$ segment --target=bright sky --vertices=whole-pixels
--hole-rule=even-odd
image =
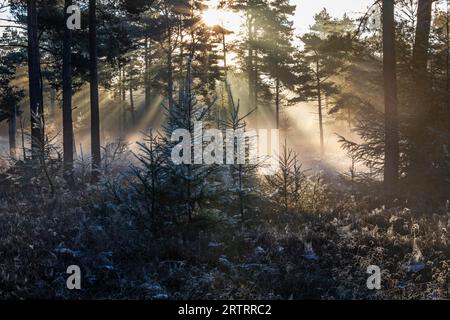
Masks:
[[[365,13],[367,8],[375,1],[373,0],[289,0],[297,6],[294,23],[297,33],[303,33],[308,31],[309,26],[313,23],[314,19],[313,18],[316,13],[320,12],[323,8],[327,8],[330,14],[335,17],[341,17],[345,12],[351,17],[355,17],[360,16]],[[228,28],[235,29],[240,27],[236,21],[230,21]],[[216,7],[220,0],[210,0],[206,2],[209,3],[210,8]],[[6,14],[0,12],[0,18],[5,18]]]
[[[291,0],[291,3],[297,6],[294,22],[297,32],[303,33],[308,31],[309,26],[313,24],[314,20],[313,18],[315,14],[320,12],[325,7],[331,15],[335,17],[342,17],[346,13],[351,17],[358,17],[365,13],[369,6],[374,3],[374,0]]]
[[[294,24],[297,34],[306,33],[314,21],[314,15],[318,13],[325,7],[331,15],[337,18],[342,17],[345,13],[352,18],[360,17],[366,12],[368,7],[376,0],[290,0],[292,4],[296,5],[296,11],[294,19]],[[223,24],[228,29],[236,33],[239,32],[242,22],[242,18],[238,18],[236,14],[223,12],[215,10],[220,0],[209,0],[207,2],[209,9],[203,17],[204,21],[209,25]]]
[[[297,7],[296,13],[294,21],[296,28],[299,32],[305,32],[313,22],[313,16],[325,7],[330,13],[332,15],[336,17],[341,17],[345,12],[351,16],[360,14],[365,12],[368,6],[372,4],[375,0],[291,0],[291,3],[296,5]],[[209,0],[210,6],[213,7],[220,1],[218,0]],[[5,17],[5,15],[0,13],[0,17]]]

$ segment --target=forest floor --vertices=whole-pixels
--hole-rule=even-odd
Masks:
[[[149,217],[135,209],[139,207],[133,198],[129,178],[112,174],[95,185],[81,181],[69,190],[62,179],[54,178],[54,194],[50,193],[44,179],[29,178],[17,168],[0,176],[0,298],[115,299],[448,299],[450,267],[450,219],[448,202],[438,206],[426,205],[416,209],[399,200],[395,206],[387,209],[377,195],[377,185],[364,189],[351,183],[322,186],[318,195],[306,199],[302,208],[285,212],[267,197],[262,197],[247,209],[244,221],[227,205],[214,204],[198,211],[190,223],[182,218],[162,225],[156,229],[148,224]],[[66,288],[67,268],[70,264],[80,266],[82,273],[82,289],[71,291]],[[381,290],[369,290],[366,286],[368,265],[378,265],[381,269]]]

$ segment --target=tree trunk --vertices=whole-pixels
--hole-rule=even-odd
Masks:
[[[68,177],[72,177],[71,173],[73,169],[74,139],[72,112],[72,61],[71,63],[72,31],[64,25],[63,64],[63,136],[63,143],[64,163],[65,175]],[[72,5],[72,0],[65,0],[65,8],[66,8]],[[66,13],[66,20],[69,15]]]
[[[432,10],[432,0],[419,0],[418,4],[417,21],[413,57],[413,63],[412,63],[416,88],[419,92],[417,93],[420,99],[425,99],[427,87],[426,85],[428,76],[427,68],[431,24]],[[423,113],[425,107],[418,104],[419,110],[414,110]]]
[[[76,160],[77,156],[77,150],[75,138],[75,133],[73,132],[72,131],[73,135],[72,141],[73,145],[73,148],[72,146],[73,152],[73,156]]]
[[[171,110],[173,106],[173,69],[172,58],[172,54],[170,51],[167,56],[167,63],[168,83],[167,88],[168,94],[169,110]]]
[[[42,147],[43,147],[42,122],[42,116],[41,112],[43,104],[42,97],[42,85],[40,73],[40,59],[38,43],[38,29],[37,18],[36,1],[32,0],[27,0],[27,18],[28,40],[28,66],[29,88],[31,123],[31,141],[32,159],[39,159]]]
[[[118,66],[119,76],[118,85],[118,89],[119,93],[118,91],[119,100],[122,101],[122,81],[123,83],[122,76],[122,67],[120,62],[119,62]]]
[[[129,82],[129,93],[130,105],[130,109],[132,120],[132,124],[134,128],[135,124],[135,111],[134,98],[132,82],[133,81],[132,76],[133,75],[130,75]]]
[[[317,92],[318,108],[319,121],[320,137],[320,149],[322,157],[324,154],[324,137],[323,122],[322,103],[321,82],[319,72],[319,59],[317,59],[316,64],[316,78],[317,76],[316,82],[317,80],[316,88]]]
[[[171,36],[172,38],[172,31],[171,26],[168,26],[168,37],[169,45],[167,53],[167,91],[169,107],[169,110],[172,110],[173,104],[173,60],[172,53],[173,55],[172,41]]]
[[[89,0],[89,41],[90,63],[90,94],[91,116],[91,145],[92,167],[92,175],[94,180],[97,179],[101,163],[100,138],[100,118],[99,105],[98,70],[97,43],[97,33],[96,29],[97,25],[96,16],[96,0]]]
[[[255,83],[254,74],[254,60],[253,53],[254,55],[253,46],[253,26],[252,17],[247,17],[248,29],[248,56],[247,67],[248,79],[249,101],[249,107],[251,111],[255,108],[254,99],[254,81]],[[256,111],[255,117],[257,116],[257,112]]]
[[[149,108],[151,101],[151,96],[150,75],[150,70],[151,50],[150,45],[148,37],[146,37],[145,40],[145,73],[144,77],[145,95],[145,108]]]
[[[259,83],[259,71],[258,66],[259,68],[258,61],[258,50],[254,48],[254,52],[253,56],[254,60],[253,66],[254,70],[253,82],[254,80],[253,87],[253,99],[254,109],[258,110],[258,103]]]
[[[121,94],[122,98],[121,111],[121,125],[122,135],[125,136],[127,131],[127,112],[126,95],[125,80],[126,78],[125,69],[126,68],[122,67],[122,86],[121,90],[122,90]]]
[[[432,11],[432,0],[419,0],[418,4],[417,21],[412,67],[413,67],[414,91],[414,98],[411,123],[410,124],[411,128],[410,132],[412,141],[414,145],[411,151],[411,165],[410,172],[413,181],[422,183],[429,174],[428,170],[429,166],[427,158],[429,148],[427,146],[427,127],[429,123],[431,113],[429,107],[429,96],[430,84],[428,72],[428,56],[430,35]]]
[[[224,29],[223,31],[222,37],[223,55],[224,79],[225,85],[227,82],[228,69],[227,62],[227,55],[226,38],[226,33]]]
[[[50,93],[50,112],[52,117],[54,116],[56,108],[56,90],[55,88],[51,88]]]
[[[9,119],[9,141],[10,155],[13,160],[17,159],[17,151],[16,153],[17,148],[16,141],[17,121],[17,110],[16,106],[13,106],[11,112]]]
[[[123,66],[121,68],[121,98],[124,103],[126,100],[125,80],[125,70]]]
[[[444,127],[450,128],[450,0],[447,0],[446,3],[447,4],[446,11],[446,50],[447,48],[446,55],[446,108],[444,111],[446,115],[446,121],[444,121]],[[448,149],[450,149],[450,135],[449,133],[447,143]]]
[[[284,201],[285,213],[288,213],[289,206],[288,205],[288,187],[289,181],[288,183],[289,176],[288,172],[289,168],[289,159],[287,147],[287,140],[285,139],[283,159],[282,159],[284,163],[285,167],[282,168],[283,176],[283,195]]]
[[[244,203],[243,194],[243,168],[242,164],[240,164],[238,165],[239,183],[239,203],[240,213],[242,221],[244,221],[245,217]]]
[[[395,31],[394,8],[394,4],[392,0],[383,0],[382,4],[383,8],[383,65],[384,85],[385,107],[385,153],[384,176],[384,185],[386,194],[393,195],[397,192],[399,172],[398,174],[399,164],[399,143],[398,120],[397,82],[396,69],[395,44]]]
[[[180,51],[179,56],[179,77],[180,87],[182,87],[184,83],[184,75],[183,77],[184,69],[184,54],[185,56],[184,49],[184,37],[181,25],[182,23],[183,22],[179,21],[180,24],[178,32],[179,34]]]
[[[276,93],[275,97],[276,113],[276,129],[280,129],[280,81],[278,77],[277,76],[276,83]]]
[[[21,143],[23,156],[23,160],[24,162],[27,160],[27,156],[25,142],[24,122],[24,120],[22,116],[21,114],[19,120],[20,125],[21,135]]]
[[[445,110],[448,116],[450,117],[450,0],[447,0],[446,3],[447,7],[446,8],[446,58],[446,100],[447,110]],[[450,127],[450,121],[448,124],[449,124]]]

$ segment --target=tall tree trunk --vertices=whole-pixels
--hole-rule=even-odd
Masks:
[[[45,103],[44,98],[44,82],[43,75],[41,67],[40,58],[39,58],[39,62],[38,67],[40,79],[40,101],[41,101],[39,113],[40,114],[41,132],[42,142],[41,153],[43,156],[44,149],[43,151],[45,140],[45,122],[44,103]],[[39,57],[40,57],[39,51],[38,50]]]
[[[275,96],[276,114],[276,129],[280,129],[280,80],[278,76],[277,75],[276,81]]]
[[[385,153],[384,176],[384,185],[386,193],[392,195],[397,193],[399,173],[399,143],[398,120],[397,82],[396,69],[395,42],[395,31],[394,8],[393,0],[382,0],[383,14],[383,65],[384,85],[385,107]]]
[[[184,83],[184,74],[183,76],[184,70],[184,57],[185,53],[184,50],[184,36],[183,32],[182,27],[181,28],[182,22],[180,18],[179,25],[179,31],[178,29],[180,47],[179,60],[179,79],[180,87],[182,87]]]
[[[424,182],[425,178],[429,176],[427,158],[429,148],[427,148],[427,127],[429,123],[431,113],[429,107],[429,91],[431,87],[429,82],[428,67],[428,57],[432,11],[432,0],[419,0],[418,4],[417,21],[412,67],[413,68],[414,90],[414,97],[410,135],[414,144],[411,153],[411,163],[410,174],[415,184],[418,182]]]
[[[319,73],[319,58],[317,58],[316,65],[316,89],[317,93],[318,109],[319,120],[320,138],[320,147],[321,155],[323,156],[325,151],[324,150],[324,137],[323,122],[322,101],[322,94],[321,81]]]
[[[126,76],[124,67],[122,67],[122,85],[121,90],[122,90],[121,94],[122,98],[121,111],[121,125],[122,135],[125,136],[127,129],[127,113],[126,94],[126,87],[125,82]]]
[[[17,121],[17,107],[13,105],[11,112],[8,123],[9,125],[9,141],[10,155],[12,159],[17,159],[17,148],[16,141]]]
[[[447,47],[446,54],[446,108],[444,111],[446,115],[446,120],[443,127],[450,128],[450,0],[447,0],[446,3],[447,4],[446,11],[446,49]],[[448,134],[447,145],[450,150],[450,134]]]
[[[119,92],[118,91],[119,100],[122,101],[122,80],[123,82],[122,77],[122,67],[120,61],[118,64],[119,78],[118,83],[119,81],[118,86],[118,90]]]
[[[243,190],[243,168],[242,164],[239,164],[238,167],[238,172],[239,178],[238,176],[239,182],[239,205],[240,213],[242,221],[244,221],[245,217]]]
[[[22,115],[20,115],[19,121],[20,125],[21,139],[21,143],[23,156],[23,160],[24,162],[27,160],[27,156],[25,142],[24,122]]]
[[[228,71],[227,60],[227,56],[226,37],[226,32],[224,28],[223,29],[222,37],[223,55],[223,60],[224,66],[223,64],[224,70],[224,79],[225,85],[227,82]]]
[[[119,108],[118,125],[119,135],[121,139],[123,135],[123,129],[122,112],[121,112],[123,100],[122,102],[122,67],[120,62],[119,60],[118,65],[119,78],[118,81],[118,92],[119,102],[120,100]]]
[[[253,89],[253,99],[254,109],[258,110],[258,106],[259,80],[259,71],[258,66],[259,68],[258,61],[258,50],[256,49],[254,49],[254,56],[253,54],[254,59],[254,63],[253,69],[254,67],[254,71],[253,82],[254,80]]]
[[[248,79],[249,101],[249,107],[251,111],[255,108],[254,99],[254,81],[255,83],[254,74],[254,64],[253,37],[253,24],[252,17],[248,16],[247,18],[248,30],[248,45],[247,43],[248,48],[247,67]],[[255,112],[255,116],[257,117],[257,112]]]
[[[254,48],[253,49],[253,98],[253,108],[257,110],[258,110],[259,83],[259,71],[258,48],[256,47]],[[254,20],[253,25],[253,33],[252,37],[253,41],[257,41],[257,25],[256,20]]]
[[[135,110],[134,99],[133,88],[132,84],[133,80],[132,76],[130,73],[129,84],[129,93],[130,105],[130,109],[132,120],[132,124],[134,128],[135,125]]]
[[[89,41],[90,63],[90,95],[91,117],[91,144],[92,166],[92,174],[94,181],[98,176],[101,163],[100,138],[100,116],[99,107],[98,68],[97,45],[97,33],[96,29],[97,25],[96,12],[96,0],[89,0]]]
[[[72,137],[73,149],[72,147],[73,151],[73,155],[75,159],[78,157],[77,154],[77,150],[75,138],[75,134],[73,131],[73,139]]]
[[[172,29],[168,21],[167,31],[168,29],[168,40],[167,61],[167,92],[168,98],[169,110],[173,110],[172,109],[174,103],[173,96],[173,61],[172,34]]]
[[[167,55],[167,67],[168,81],[167,88],[168,94],[169,109],[170,111],[173,106],[173,101],[174,103],[173,96],[173,71],[172,54],[170,51]]]
[[[50,90],[50,113],[52,117],[54,116],[56,108],[56,89],[52,87]]]
[[[289,206],[288,203],[288,187],[289,181],[288,183],[289,176],[288,172],[289,168],[289,160],[288,162],[289,157],[287,147],[287,139],[285,139],[284,150],[282,161],[285,163],[282,165],[286,165],[286,167],[282,167],[283,179],[283,197],[284,201],[285,213],[288,213]]]
[[[446,57],[446,100],[447,110],[444,111],[446,111],[448,116],[450,117],[450,0],[447,0],[446,3]],[[450,121],[448,124],[449,124],[450,127]]]
[[[41,150],[43,146],[42,121],[42,116],[41,111],[43,106],[42,93],[42,85],[40,71],[40,57],[38,43],[38,28],[37,19],[36,0],[27,0],[27,18],[28,40],[28,66],[29,88],[31,123],[31,141],[32,159],[40,159]]]
[[[73,121],[72,116],[72,61],[71,57],[72,51],[71,52],[72,42],[72,31],[64,25],[63,64],[63,136],[64,166],[66,177],[72,177],[71,173],[73,169],[74,143]],[[65,8],[66,8],[72,5],[72,0],[65,0]],[[66,19],[70,16],[66,13]]]
[[[125,81],[126,77],[125,76],[125,69],[123,65],[121,68],[121,98],[124,103],[126,100],[126,96]]]
[[[151,50],[149,40],[147,36],[145,39],[145,68],[144,83],[145,89],[144,87],[145,93],[145,108],[149,108],[151,101],[151,96],[150,75],[150,70]]]

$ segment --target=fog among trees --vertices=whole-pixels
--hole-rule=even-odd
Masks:
[[[450,109],[450,1],[440,0],[375,0],[362,12],[337,16],[325,7],[317,13],[305,33],[294,27],[296,13],[313,0],[188,0],[0,0],[0,299],[46,298],[50,299],[448,299],[450,264]],[[238,160],[252,154],[251,148],[239,145],[239,138],[223,142],[237,154],[228,155],[218,140],[231,131],[248,135],[244,142],[259,141],[264,132],[277,132],[280,146],[271,154],[278,171],[267,175],[267,159]],[[177,129],[191,135],[194,146],[177,154],[188,161],[175,164],[173,157],[180,140],[172,138]],[[66,268],[72,264],[81,267],[81,290],[66,289]],[[375,265],[382,269],[382,290],[370,290],[366,285],[368,267]],[[204,152],[227,161],[205,162]],[[76,21],[79,8],[80,28],[68,28],[68,21]],[[198,133],[197,123],[201,122],[205,131]]]

